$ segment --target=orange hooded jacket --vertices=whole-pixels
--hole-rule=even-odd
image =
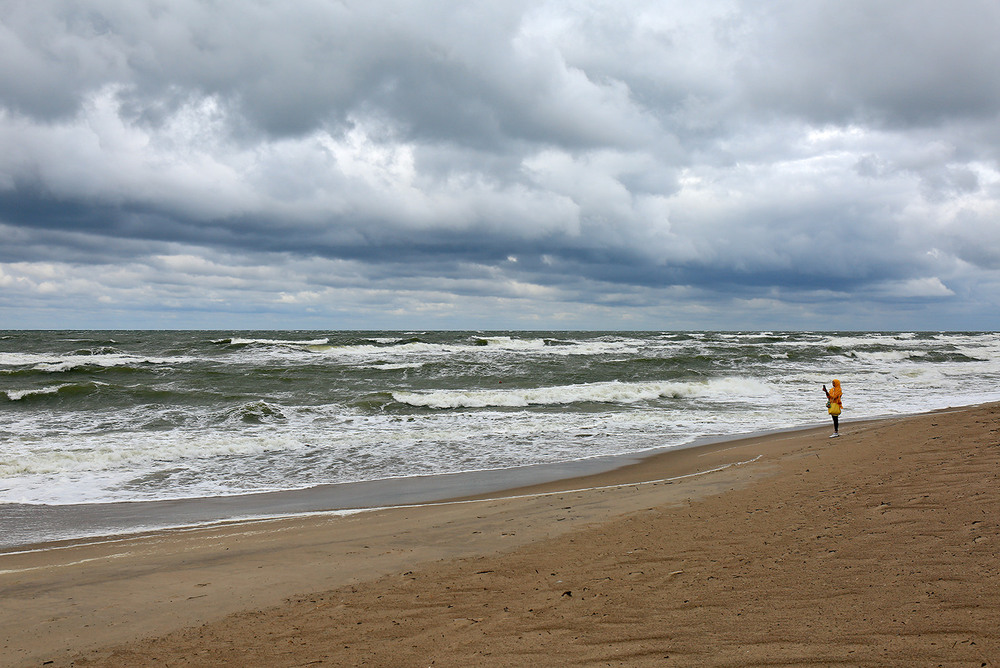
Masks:
[[[842,388],[839,380],[836,379],[831,382],[833,386],[827,393],[830,404],[829,410],[830,414],[839,415],[842,409]]]

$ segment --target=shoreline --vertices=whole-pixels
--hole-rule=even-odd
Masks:
[[[540,651],[553,658],[553,665],[601,664],[624,647],[638,664],[661,665],[663,656],[686,657],[679,664],[730,665],[751,650],[762,656],[812,656],[811,665],[852,657],[872,665],[889,645],[880,626],[878,640],[862,639],[865,628],[898,620],[935,625],[936,631],[894,638],[890,656],[968,661],[979,652],[999,652],[1000,558],[996,556],[1000,494],[999,404],[993,403],[848,424],[841,439],[828,439],[826,426],[736,439],[662,453],[612,471],[508,490],[507,496],[480,494],[427,505],[378,509],[351,515],[293,517],[120,536],[103,542],[48,545],[48,549],[0,554],[0,625],[6,665],[152,665],[170,658],[196,666],[244,661],[252,664],[405,665],[467,665],[470,656],[483,665],[521,665]],[[905,610],[921,588],[949,593],[947,604],[922,610],[918,620]],[[975,643],[945,652],[962,629]],[[296,638],[295,647],[272,639]],[[618,640],[597,637],[613,630]]]
[[[0,505],[0,554],[166,531],[237,524],[249,522],[331,514],[342,515],[379,509],[438,503],[456,499],[508,495],[511,491],[547,485],[561,486],[564,481],[602,476],[617,470],[642,465],[646,460],[671,456],[684,450],[716,447],[725,443],[820,428],[816,423],[741,434],[700,437],[677,446],[657,447],[637,452],[502,469],[449,473],[321,485],[305,488],[225,496],[57,505],[10,503]],[[882,418],[862,418],[857,424]]]

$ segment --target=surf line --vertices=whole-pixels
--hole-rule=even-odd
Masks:
[[[104,555],[97,557],[87,558],[70,562],[27,567],[15,569],[0,570],[0,575],[5,575],[38,570],[67,567],[95,561],[101,561],[119,558],[123,558],[132,554],[132,552],[119,553]],[[6,553],[0,556],[38,552],[42,552],[46,549],[40,549]]]
[[[416,504],[406,504],[360,508],[350,508],[310,512],[235,518],[164,530],[173,532],[184,531],[195,531],[203,529],[288,519],[311,517],[345,516],[363,513],[399,509],[415,509],[536,498],[561,495],[665,483],[712,474],[734,467],[755,463],[764,456],[760,454],[750,459],[730,463],[702,471],[672,477],[591,487],[504,496],[493,496],[476,499],[439,501]]]
[[[667,483],[707,475],[735,467],[754,463],[764,456],[760,454],[751,459],[731,463],[703,471],[665,478],[600,486],[505,496],[494,496],[477,499],[445,501],[361,508],[350,508],[300,513],[280,514],[227,519],[159,529],[142,529],[136,532],[88,540],[73,541],[68,544],[55,546],[43,546],[22,550],[0,553],[0,557],[68,549],[84,546],[119,543],[137,540],[153,535],[183,533],[233,526],[245,525],[289,519],[313,517],[346,516],[363,513],[397,509],[414,509],[535,498]],[[0,574],[14,573],[25,569],[1,570]],[[54,564],[37,568],[64,567],[70,564]],[[103,557],[98,557],[84,561],[98,560]],[[114,554],[112,558],[126,555]]]
[[[652,480],[622,483],[601,486],[506,496],[495,496],[486,498],[456,501],[445,501],[393,506],[388,506],[364,509],[356,509],[360,512],[400,508],[404,509],[454,505],[507,500],[538,498],[548,496],[614,489],[644,485],[665,483],[705,475],[722,471],[732,467],[754,463],[764,456],[758,455],[752,459],[734,462],[703,471],[666,478]]]

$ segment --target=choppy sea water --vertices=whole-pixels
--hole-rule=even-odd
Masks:
[[[405,332],[1,331],[0,336],[0,503],[50,505],[211,497],[305,488],[331,483],[392,479],[466,471],[483,471],[631,453],[684,445],[696,439],[813,424],[827,420],[821,384],[838,377],[844,385],[845,427],[854,419],[1000,400],[1000,333],[796,332]]]

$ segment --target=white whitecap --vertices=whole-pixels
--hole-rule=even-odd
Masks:
[[[6,395],[10,401],[18,401],[28,396],[35,396],[51,394],[55,394],[65,387],[72,386],[68,383],[34,389],[20,390],[7,390]]]
[[[252,344],[267,345],[306,346],[315,346],[324,345],[329,343],[329,338],[302,340],[268,339],[248,339],[233,337],[235,338],[227,339],[231,345],[248,345]],[[228,341],[223,339],[218,342]]]
[[[704,381],[624,382],[616,381],[537,388],[420,391],[422,392],[400,391],[391,393],[395,401],[414,406],[440,409],[504,407],[521,407],[545,405],[564,405],[576,403],[597,403],[628,404],[664,398],[696,397],[733,400],[744,398],[767,396],[767,387],[758,380],[735,378],[721,378]]]

